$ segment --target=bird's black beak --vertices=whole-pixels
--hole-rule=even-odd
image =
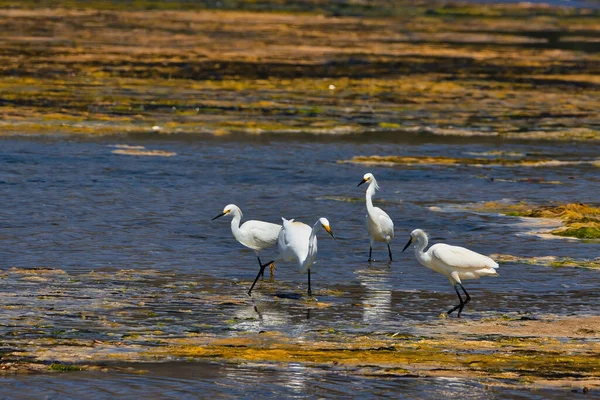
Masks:
[[[217,219],[227,214],[224,212],[221,213],[213,218],[211,219],[213,220]]]
[[[325,230],[329,233],[331,237],[335,240],[336,238],[333,233],[331,229],[329,227],[325,227]]]
[[[412,241],[412,237],[411,236],[408,242],[405,246],[402,251],[403,252],[411,245]]]
[[[365,179],[363,179],[357,186],[357,187],[365,183],[366,182],[368,181]]]

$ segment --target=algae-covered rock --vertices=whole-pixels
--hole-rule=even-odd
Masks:
[[[553,235],[568,237],[575,237],[581,239],[600,239],[600,227],[594,226],[583,226],[581,227],[569,227],[569,228],[552,231]]]
[[[564,226],[550,231],[551,235],[583,239],[600,239],[600,207],[578,203],[571,203],[560,205],[531,206],[525,203],[509,204],[502,202],[487,202],[475,205],[470,205],[464,208],[476,211],[498,212],[509,216],[513,216],[533,218],[547,218],[561,220]]]
[[[73,365],[58,363],[53,363],[48,366],[48,370],[52,371],[63,372],[80,371],[84,369],[81,366]]]
[[[600,166],[600,160],[596,159],[584,160],[567,160],[545,159],[527,159],[525,158],[517,159],[511,156],[500,158],[474,157],[475,158],[460,158],[440,156],[404,156],[388,155],[386,156],[374,155],[368,156],[356,156],[349,160],[342,160],[341,163],[351,163],[367,165],[400,166],[425,165],[438,166],[445,166],[454,165],[480,167],[551,167],[567,165],[573,165],[588,164],[596,166]]]
[[[592,259],[576,259],[568,257],[547,256],[535,257],[523,257],[507,254],[491,254],[490,257],[500,263],[523,263],[535,265],[549,266],[555,268],[571,267],[572,268],[581,268],[600,269],[600,258]]]
[[[538,218],[558,218],[565,222],[565,227],[554,230],[551,233],[558,236],[569,237],[573,237],[581,239],[600,239],[600,208],[580,203],[572,203],[568,204],[555,206],[545,206],[533,208],[522,211],[514,211],[510,215]]]
[[[538,218],[559,218],[568,221],[578,221],[586,219],[594,220],[598,221],[600,218],[600,208],[580,203],[571,203],[563,205],[555,205],[535,207],[524,211],[518,212],[515,215]]]

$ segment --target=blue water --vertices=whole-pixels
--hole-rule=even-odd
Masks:
[[[598,156],[598,145],[486,139],[383,135],[368,138],[207,137],[68,139],[19,138],[0,139],[0,267],[6,272],[0,305],[18,305],[68,337],[104,339],[106,334],[124,335],[123,326],[112,330],[94,320],[82,321],[57,310],[89,308],[90,312],[107,312],[91,302],[100,295],[105,301],[144,302],[148,310],[171,321],[161,328],[165,335],[180,335],[210,324],[214,332],[269,330],[317,333],[324,327],[353,332],[389,331],[433,318],[454,304],[455,296],[446,279],[419,265],[410,252],[400,253],[412,228],[428,230],[432,241],[466,246],[484,254],[500,253],[521,256],[557,256],[591,260],[600,254],[600,243],[560,239],[549,240],[525,233],[512,217],[455,210],[468,203],[505,200],[541,204],[571,202],[598,203],[599,168],[586,164],[536,168],[517,167],[427,166],[371,167],[339,162],[360,155],[388,155],[464,157],[493,150],[525,153],[528,157],[572,161],[593,159]],[[95,398],[140,396],[153,390],[162,397],[193,398],[199,393],[231,397],[328,397],[356,395],[419,398],[463,397],[482,398],[501,396],[532,398],[561,397],[562,390],[536,392],[502,389],[464,380],[359,377],[340,371],[307,369],[301,365],[284,368],[193,363],[173,364],[151,366],[148,375],[90,372],[43,376],[2,378],[3,388],[21,398],[81,397],[92,390]],[[275,282],[258,281],[253,302],[246,305],[195,302],[208,291],[233,294],[242,300],[258,269],[254,253],[233,240],[227,217],[211,221],[230,202],[242,207],[244,218],[278,222],[282,216],[311,224],[322,216],[327,217],[338,240],[320,235],[318,261],[313,270],[312,283],[318,299],[333,304],[329,308],[312,310],[308,321],[305,306],[273,297],[271,293],[302,294],[306,289],[306,276],[298,273],[294,265],[278,263]],[[515,262],[501,264],[498,277],[465,284],[474,299],[464,314],[476,319],[496,313],[553,314],[597,313],[599,271],[573,268],[558,269]],[[373,266],[366,263],[369,243],[365,227],[364,187],[356,187],[365,172],[373,172],[382,187],[374,202],[386,210],[395,222],[394,263],[388,267],[386,245],[375,245]],[[11,268],[41,268],[63,269],[65,277],[44,283],[20,280],[11,275]],[[90,275],[93,270],[110,275],[122,270],[156,271],[156,278],[104,282]],[[13,337],[17,331],[37,338],[46,335],[6,320],[23,316],[22,308],[6,310],[0,336]],[[177,153],[170,158],[113,154],[114,146],[124,144]],[[128,330],[151,328],[156,321],[139,322],[139,315],[116,314]],[[263,259],[275,257],[275,249],[264,250]],[[189,281],[197,282],[195,289],[179,289]],[[558,185],[537,182],[538,178],[562,183]],[[183,315],[176,311],[183,308],[192,311]],[[239,318],[234,326],[224,321]],[[19,392],[25,386],[32,388],[28,393]]]

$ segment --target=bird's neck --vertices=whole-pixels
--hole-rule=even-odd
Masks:
[[[233,234],[235,238],[239,241],[241,240],[243,236],[242,232],[240,228],[241,216],[239,213],[235,213],[231,221],[231,229]]]
[[[427,265],[426,264],[430,257],[429,253],[424,251],[428,243],[428,239],[427,238],[423,238],[418,240],[414,247],[414,251],[416,259],[423,265]]]
[[[366,191],[366,203],[367,209],[370,213],[374,208],[374,204],[373,206],[372,198],[374,195],[376,191],[376,183],[373,179],[369,185]]]
[[[320,221],[318,221],[313,225],[309,238],[309,250],[312,246],[312,243],[315,236],[320,225]]]

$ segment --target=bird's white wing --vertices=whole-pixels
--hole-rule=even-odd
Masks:
[[[384,232],[392,237],[394,236],[394,226],[393,222],[387,213],[380,209],[378,209],[380,212],[377,219],[382,229],[382,232]]]
[[[244,228],[247,229],[251,236],[254,240],[256,245],[257,245],[261,248],[266,248],[274,245],[277,241],[279,233],[283,226],[262,221],[250,220],[243,224]]]
[[[288,261],[295,260],[299,261],[305,259],[308,252],[308,240],[310,235],[311,229],[309,226],[303,223],[290,220],[283,219],[283,227],[278,237],[278,242],[280,257]]]
[[[464,270],[486,268],[498,269],[498,264],[490,258],[483,255],[462,247],[443,244],[435,244],[430,249],[433,258],[455,269],[459,270],[464,269]]]
[[[295,229],[295,227],[299,225],[300,224],[304,225],[304,224],[297,222],[296,222],[292,219],[288,220],[284,218],[282,218],[283,223],[282,224],[283,232],[284,230],[286,236]]]

